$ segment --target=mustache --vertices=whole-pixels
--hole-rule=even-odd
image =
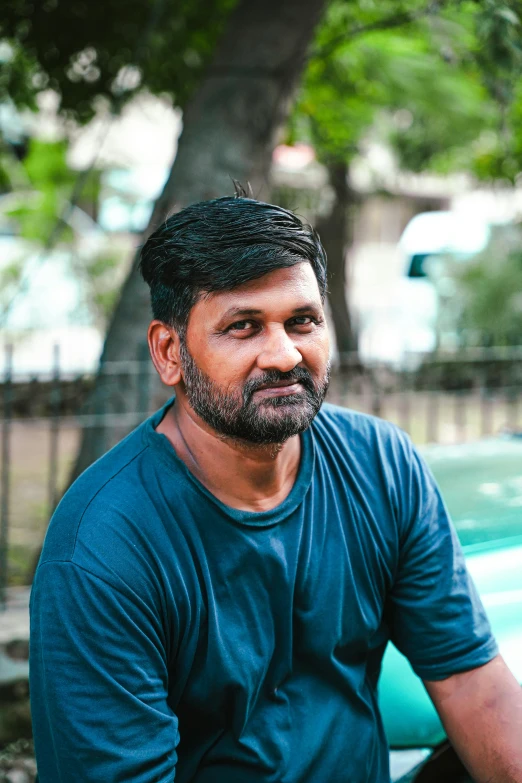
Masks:
[[[297,382],[301,383],[305,389],[311,392],[316,392],[315,384],[311,373],[303,367],[295,367],[292,371],[284,372],[275,369],[266,371],[263,375],[250,380],[246,382],[243,388],[243,397],[245,404],[249,401],[254,393],[262,386],[280,382],[296,383]]]

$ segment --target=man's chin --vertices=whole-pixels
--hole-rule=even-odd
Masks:
[[[240,438],[246,442],[261,445],[280,444],[285,442],[290,438],[303,432],[310,426],[317,412],[303,406],[303,411],[296,410],[295,402],[292,406],[272,406],[268,409],[264,409],[255,422],[251,422],[240,434]]]
[[[261,407],[264,411],[272,409],[273,410],[277,410],[283,408],[294,408],[298,406],[302,406],[305,407],[308,403],[307,397],[303,394],[294,394],[290,395],[285,395],[266,398],[257,404],[258,411]]]

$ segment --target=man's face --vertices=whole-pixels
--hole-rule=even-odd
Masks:
[[[325,397],[329,376],[329,337],[316,278],[311,265],[304,262],[287,268],[278,269],[260,278],[226,292],[216,292],[199,300],[191,310],[185,341],[181,345],[181,359],[183,379],[180,390],[195,413],[219,435],[255,444],[281,443],[307,428],[317,413]]]

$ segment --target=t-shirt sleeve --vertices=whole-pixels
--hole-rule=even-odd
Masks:
[[[467,568],[458,538],[434,478],[424,461],[408,441],[408,458],[401,481],[399,566],[391,594],[391,637],[396,646],[409,660],[417,675],[426,680],[439,680],[486,663],[494,657],[498,651],[484,608]]]
[[[131,783],[169,783],[175,779],[176,747],[179,739],[177,718],[167,704],[168,670],[161,622],[150,605],[123,583],[117,588],[73,562],[50,561],[39,566],[31,598],[30,685],[35,749],[40,783],[120,781]]]

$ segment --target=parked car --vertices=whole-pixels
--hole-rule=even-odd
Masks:
[[[438,482],[464,549],[467,565],[474,579],[486,609],[502,655],[518,680],[522,685],[522,435],[507,435],[474,443],[446,446],[439,445],[426,448],[424,454]],[[380,706],[390,746],[393,780],[400,780],[409,768],[419,766],[418,772],[432,768],[432,776],[423,779],[451,783],[463,780],[441,723],[420,679],[415,676],[407,660],[390,644],[385,655],[379,686]],[[413,772],[403,780],[414,781],[417,773]]]
[[[458,304],[451,269],[453,264],[470,260],[487,247],[491,234],[491,225],[476,215],[451,211],[434,211],[417,214],[408,223],[399,241],[399,250],[402,256],[402,267],[399,277],[389,291],[389,306],[367,315],[360,334],[360,356],[367,363],[383,363],[401,368],[410,366],[419,357],[438,348],[446,349],[455,347]]]

